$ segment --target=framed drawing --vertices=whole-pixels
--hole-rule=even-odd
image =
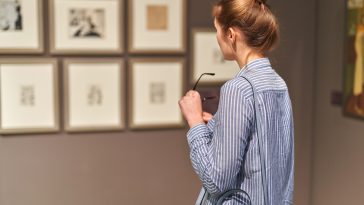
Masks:
[[[98,131],[109,131],[122,130],[125,124],[124,109],[124,103],[125,99],[124,94],[124,75],[123,62],[118,59],[67,59],[64,61],[65,71],[64,79],[65,91],[65,96],[64,100],[65,108],[65,127],[66,131],[73,132]]]
[[[58,76],[57,61],[54,59],[0,59],[0,72],[1,100],[0,113],[1,111],[0,130],[1,134],[36,133],[51,132],[55,132],[59,130],[59,124],[58,85]]]
[[[185,47],[186,37],[185,33],[186,27],[186,0],[129,0],[129,35],[130,39],[128,44],[129,48],[129,52],[134,53],[184,53],[186,48]]]
[[[346,58],[344,68],[344,105],[343,109],[345,114],[347,115],[364,119],[364,49],[364,0],[346,0],[347,8],[347,15],[346,38]]]
[[[216,33],[213,29],[207,28],[197,28],[192,31],[191,49],[192,48],[191,56],[192,62],[191,83],[194,83],[199,77],[202,73],[215,73],[215,77],[207,76],[201,79],[201,84],[221,84],[226,81],[233,78],[239,71],[239,66],[235,62],[231,61],[225,61],[223,56],[220,50],[218,43],[216,39]]]
[[[184,123],[178,104],[179,99],[182,97],[183,87],[183,75],[185,64],[183,59],[162,59],[141,58],[137,59],[132,59],[129,63],[129,113],[129,126],[133,129],[166,128],[174,128],[183,127]]]
[[[122,22],[123,0],[50,0],[50,52],[56,54],[118,54],[122,52]]]
[[[0,54],[14,54],[37,53],[41,53],[44,51],[43,36],[43,17],[42,15],[43,11],[42,7],[43,1],[41,0],[0,0]]]

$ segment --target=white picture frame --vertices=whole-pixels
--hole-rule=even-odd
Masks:
[[[233,78],[238,73],[240,69],[238,65],[235,61],[228,61],[224,60],[223,54],[222,54],[216,38],[216,31],[211,28],[194,28],[192,31],[191,43],[192,53],[191,51],[192,70],[190,78],[191,79],[190,83],[195,83],[202,73],[215,73],[215,76],[209,76],[207,75],[201,79],[199,84],[216,85],[220,85],[229,80]]]
[[[50,24],[49,28],[50,38],[50,52],[54,54],[119,54],[123,52],[123,4],[124,0],[50,0],[49,6],[50,14]]]
[[[64,78],[64,91],[65,95],[64,99],[65,111],[65,130],[68,132],[107,131],[116,131],[125,129],[125,113],[124,109],[125,105],[124,87],[124,70],[123,61],[119,59],[110,58],[104,59],[64,59],[64,66],[65,73]]]
[[[129,127],[132,129],[152,129],[175,128],[182,128],[185,124],[178,105],[178,102],[182,96],[184,85],[183,81],[185,63],[184,59],[178,58],[136,58],[129,61],[129,109]]]
[[[186,49],[186,0],[128,0],[129,8],[129,30],[129,40],[128,49],[130,53],[150,53],[154,54],[167,53],[184,53]]]
[[[58,102],[59,97],[58,86],[58,68],[56,59],[0,59],[0,117],[0,133],[3,134],[42,133],[55,132],[59,131],[59,106]]]
[[[25,0],[21,1],[11,0],[0,0],[0,54],[24,54],[41,53],[44,51],[43,32],[43,0]]]

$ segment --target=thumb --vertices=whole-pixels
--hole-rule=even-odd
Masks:
[[[207,123],[207,122],[213,118],[213,115],[212,114],[207,112],[203,112],[202,115],[203,120]]]

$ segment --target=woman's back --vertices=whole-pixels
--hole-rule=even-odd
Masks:
[[[294,160],[293,133],[293,125],[291,104],[286,84],[272,68],[267,58],[262,58],[251,62],[239,72],[235,78],[229,81],[222,87],[218,111],[212,120],[206,125],[199,125],[191,129],[188,134],[189,143],[191,150],[190,156],[192,164],[210,195],[207,204],[211,204],[225,191],[238,188],[246,191],[251,198],[253,205],[263,205],[264,198],[262,184],[261,165],[257,133],[255,127],[254,101],[252,87],[245,77],[255,86],[261,117],[261,122],[257,124],[262,128],[262,134],[263,150],[266,167],[266,183],[268,184],[269,200],[270,205],[292,204],[293,190],[293,164]],[[243,204],[237,196],[227,201],[223,204],[232,205]],[[203,144],[198,139],[202,137],[207,141]]]
[[[263,152],[265,156],[266,169],[269,197],[269,201],[271,205],[286,204],[293,204],[294,145],[293,118],[290,98],[286,84],[276,72],[271,67],[268,59],[261,59],[250,63],[241,73],[251,81],[255,87],[257,94],[257,98],[262,121],[257,125],[261,127],[262,134],[260,134],[264,147]],[[245,157],[244,172],[240,173],[243,180],[240,188],[247,191],[252,198],[252,204],[257,205],[263,204],[260,157],[259,152],[258,138],[256,130],[253,125],[251,130],[252,134]],[[247,98],[253,103],[252,90],[249,83],[246,88]],[[248,112],[253,113],[253,104],[250,104]],[[250,115],[252,121],[255,121],[254,115]]]

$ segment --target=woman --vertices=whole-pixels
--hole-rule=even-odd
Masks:
[[[208,194],[205,204],[213,204],[221,194],[232,189],[241,189],[247,192],[253,205],[278,205],[293,204],[294,141],[293,134],[293,119],[291,105],[287,87],[284,81],[272,68],[269,59],[264,56],[277,43],[279,34],[277,21],[265,1],[259,0],[220,0],[214,8],[214,22],[217,32],[217,41],[226,60],[235,60],[241,69],[237,75],[222,86],[218,109],[214,117],[202,111],[201,98],[197,91],[189,91],[179,102],[180,108],[190,128],[187,134],[192,164]],[[265,160],[265,170],[261,167],[257,133],[255,125],[254,101],[252,87],[245,78],[249,79],[256,89],[261,119],[260,127],[263,131],[260,135],[263,145],[262,156]],[[244,204],[235,194],[223,204]],[[268,196],[264,197],[263,187],[267,187]],[[265,173],[266,185],[262,183],[262,173]]]

